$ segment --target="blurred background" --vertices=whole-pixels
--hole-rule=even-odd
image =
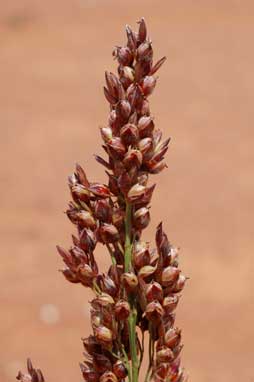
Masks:
[[[78,364],[83,358],[80,337],[90,334],[88,292],[79,286],[68,284],[57,270],[63,266],[55,251],[56,243],[68,247],[73,228],[63,213],[70,198],[66,180],[77,161],[84,166],[91,180],[105,181],[104,169],[94,161],[93,154],[102,152],[98,127],[107,121],[108,106],[103,95],[104,69],[115,70],[116,65],[111,56],[113,46],[125,42],[125,23],[134,25],[142,15],[146,18],[157,59],[165,55],[169,58],[160,71],[158,84],[151,100],[151,107],[156,123],[172,141],[167,158],[168,169],[155,178],[158,184],[152,203],[152,222],[146,234],[147,239],[154,240],[155,225],[162,219],[171,241],[181,247],[181,262],[183,270],[190,278],[178,308],[177,323],[183,330],[184,345],[183,362],[193,382],[231,381],[254,381],[253,350],[253,249],[254,180],[253,176],[254,68],[253,38],[254,30],[254,2],[246,0],[135,0],[122,1],[110,0],[13,0],[8,2],[0,1],[0,166],[1,194],[0,247],[1,251],[0,282],[1,313],[0,318],[0,381],[13,382],[18,370],[23,369],[27,355],[44,371],[47,381],[82,381]],[[105,251],[101,246],[96,254],[100,265],[108,262]]]

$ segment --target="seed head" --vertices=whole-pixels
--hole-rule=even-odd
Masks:
[[[148,285],[146,292],[146,296],[147,302],[151,302],[157,300],[160,302],[163,300],[163,291],[162,286],[158,283],[154,281]],[[163,303],[163,307],[164,309],[164,305]]]
[[[175,328],[172,328],[168,330],[165,335],[165,345],[170,348],[173,349],[177,346],[179,345],[181,337],[181,332],[179,329]]]
[[[103,223],[102,223],[99,229],[99,237],[102,242],[106,244],[108,243],[112,243],[116,242],[119,238],[119,234],[117,229],[113,224]]]
[[[141,230],[145,229],[149,224],[150,220],[150,213],[148,208],[144,207],[143,207],[134,212],[134,217],[133,222],[136,229]]]
[[[129,272],[122,274],[122,279],[125,287],[127,291],[127,292],[131,292],[135,291],[138,285],[138,279],[135,273]]]
[[[80,247],[86,252],[93,252],[94,248],[95,250],[96,242],[96,238],[93,232],[89,228],[85,228],[81,231],[80,236]]]
[[[106,371],[100,378],[99,382],[118,382],[117,376],[112,372],[108,371]]]
[[[122,379],[126,378],[127,374],[128,375],[126,367],[125,367],[123,362],[119,360],[113,365],[113,370],[114,374],[118,377],[116,378]]]
[[[179,277],[180,271],[178,268],[170,266],[169,266],[163,270],[161,280],[163,286],[169,286],[173,284],[177,281],[178,277]]]
[[[153,322],[157,322],[161,320],[164,314],[164,311],[161,305],[158,301],[153,301],[149,303],[146,308],[145,314],[148,320]]]
[[[125,320],[129,317],[130,311],[130,307],[128,302],[124,300],[120,300],[116,303],[115,308],[115,315],[117,319],[117,320],[121,321]]]
[[[106,169],[107,184],[89,181],[83,168],[77,163],[74,172],[68,179],[72,200],[69,204],[66,213],[77,230],[77,235],[72,237],[73,245],[69,250],[56,247],[66,267],[62,272],[68,281],[90,287],[95,295],[91,300],[91,320],[93,335],[83,340],[86,361],[80,365],[84,380],[88,382],[123,382],[128,375],[132,375],[130,368],[135,367],[135,359],[142,359],[141,350],[140,332],[148,331],[154,351],[150,352],[151,379],[155,382],[184,382],[184,375],[180,366],[181,338],[181,331],[174,327],[176,309],[179,299],[178,293],[183,289],[186,279],[179,268],[178,249],[172,246],[163,230],[162,223],[157,227],[155,240],[157,249],[149,250],[149,244],[141,240],[143,231],[149,225],[150,219],[150,208],[155,184],[150,182],[150,174],[157,174],[167,167],[164,159],[169,146],[169,139],[164,140],[160,129],[155,126],[155,121],[151,114],[149,100],[159,80],[155,75],[165,61],[165,56],[154,64],[153,57],[153,47],[147,31],[146,21],[142,18],[138,23],[137,32],[133,31],[130,26],[126,26],[127,41],[125,45],[115,47],[113,54],[118,66],[116,74],[106,70],[104,93],[109,106],[109,115],[105,124],[100,130],[105,158],[96,154],[96,161]],[[111,264],[103,274],[98,266],[95,252],[96,244],[103,245],[103,251],[109,252]],[[21,382],[44,382],[41,372],[34,369],[29,362],[27,374],[19,373],[18,378]]]
[[[103,344],[107,343],[111,343],[112,341],[112,333],[107,327],[103,326],[98,326],[100,327],[95,328],[95,333],[96,339],[97,339],[99,343]]]
[[[135,184],[130,190],[128,193],[128,198],[130,202],[137,202],[137,201],[142,199],[142,198],[145,194],[146,190],[146,186],[145,188],[144,186],[139,184]]]

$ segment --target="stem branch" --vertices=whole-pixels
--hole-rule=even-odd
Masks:
[[[154,355],[154,348],[153,333],[153,329],[151,323],[149,323],[149,363],[145,378],[145,382],[146,382],[150,381],[151,375],[150,375],[152,370]]]
[[[131,241],[131,224],[132,210],[132,206],[127,202],[126,201],[126,206],[125,225],[125,272],[129,272],[131,268],[132,244]]]
[[[128,319],[129,337],[130,351],[131,355],[132,375],[132,382],[138,382],[138,378],[139,364],[137,353],[136,332],[136,328],[137,312],[136,308],[135,297],[131,296],[130,295],[129,300],[131,311]],[[131,272],[132,251],[131,230],[132,207],[127,201],[126,204],[125,228],[125,272]]]

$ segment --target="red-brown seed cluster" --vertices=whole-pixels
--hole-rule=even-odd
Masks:
[[[154,349],[154,355],[150,361],[151,375],[156,382],[164,380],[178,382],[183,380],[179,356],[182,347],[180,343],[181,334],[179,329],[173,327],[175,318],[174,312],[179,300],[178,294],[182,289],[186,280],[178,268],[177,250],[169,243],[160,223],[156,235],[157,251],[150,251],[148,244],[141,241],[141,234],[150,222],[149,206],[155,185],[148,185],[148,176],[159,172],[166,166],[163,160],[168,147],[169,139],[163,141],[161,131],[155,127],[154,119],[151,115],[148,100],[156,85],[155,74],[165,60],[165,57],[153,64],[153,51],[151,42],[147,37],[146,25],[143,19],[139,22],[139,31],[135,33],[127,26],[127,44],[123,47],[116,47],[113,54],[118,62],[118,76],[110,72],[105,73],[106,83],[104,94],[110,106],[108,124],[100,129],[104,148],[107,155],[107,159],[96,156],[97,161],[105,167],[108,178],[108,185],[89,182],[83,169],[77,164],[75,174],[69,177],[69,184],[73,200],[70,204],[66,214],[77,227],[78,236],[73,238],[73,245],[69,251],[57,247],[67,267],[62,272],[69,281],[91,287],[96,292],[96,297],[91,303],[91,321],[94,335],[83,340],[86,351],[87,360],[81,367],[84,379],[89,382],[102,382],[123,380],[127,375],[127,363],[130,356],[130,348],[127,322],[130,312],[129,297],[135,295],[135,303],[138,314],[136,325],[144,331],[148,329]],[[100,274],[94,255],[95,246],[99,242],[106,245],[113,261],[107,274]],[[130,269],[125,270],[126,207],[128,203],[131,207],[131,228],[132,256]]]
[[[142,231],[147,227],[150,221],[150,204],[155,185],[148,185],[149,174],[157,174],[165,168],[164,156],[168,149],[169,139],[162,141],[162,133],[155,125],[154,119],[150,112],[148,99],[157,84],[155,74],[164,62],[165,57],[154,64],[152,43],[148,37],[145,21],[141,19],[137,33],[127,26],[127,44],[122,47],[116,47],[113,54],[118,63],[118,76],[108,71],[105,75],[106,83],[104,93],[110,107],[108,124],[100,129],[107,158],[96,156],[96,160],[106,168],[109,183],[105,184],[88,181],[86,174],[80,165],[76,165],[76,170],[69,178],[69,185],[72,198],[67,211],[67,216],[77,228],[77,235],[72,237],[73,243],[69,251],[57,246],[58,251],[67,267],[61,271],[68,281],[90,287],[95,293],[95,297],[91,302],[91,320],[93,335],[83,340],[86,360],[80,365],[84,380],[88,382],[123,382],[127,376],[132,358],[129,319],[134,307],[136,314],[134,331],[139,367],[143,357],[142,343],[135,329],[139,328],[142,333],[148,331],[150,338],[150,345],[147,381],[163,382],[181,382],[185,380],[180,366],[181,338],[181,331],[174,326],[176,308],[179,300],[179,293],[183,289],[186,279],[178,267],[178,250],[170,244],[160,224],[156,232],[156,250],[150,250],[149,244],[141,240]],[[104,244],[113,261],[107,273],[100,273],[94,254],[97,243]]]

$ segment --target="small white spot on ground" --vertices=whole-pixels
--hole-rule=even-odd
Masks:
[[[41,321],[45,323],[46,324],[56,324],[60,319],[60,314],[59,310],[57,306],[53,304],[45,304],[40,307],[40,309],[39,316]]]

